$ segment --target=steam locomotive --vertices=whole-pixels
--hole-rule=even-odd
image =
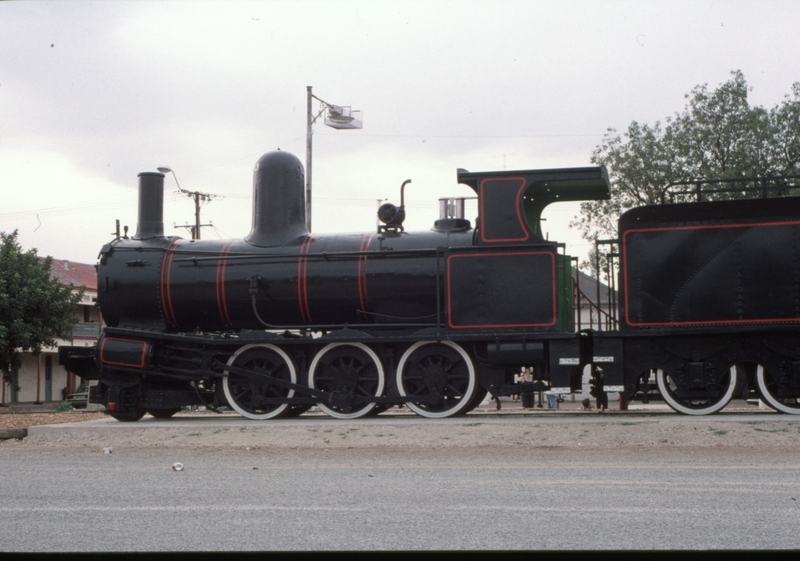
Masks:
[[[520,393],[515,377],[522,367],[534,366],[536,389],[563,393],[580,392],[584,367],[602,371],[604,388],[630,398],[653,373],[665,402],[683,414],[707,414],[720,410],[736,394],[754,392],[780,412],[799,413],[800,381],[800,197],[788,197],[656,205],[631,209],[620,218],[619,328],[607,331],[575,330],[571,259],[560,244],[542,239],[540,213],[550,203],[607,199],[611,191],[607,171],[601,167],[469,173],[459,168],[457,179],[477,192],[479,215],[474,225],[460,213],[443,213],[428,232],[405,232],[405,207],[386,204],[379,210],[381,225],[372,233],[331,235],[309,233],[306,227],[303,166],[293,154],[277,151],[263,155],[255,165],[252,230],[244,239],[201,241],[163,235],[163,173],[140,173],[137,234],[119,236],[101,249],[98,267],[98,303],[107,326],[94,349],[62,348],[60,362],[83,378],[99,380],[89,397],[119,421],[136,421],[146,414],[167,419],[185,406],[228,407],[253,420],[299,415],[314,405],[335,418],[352,419],[404,405],[422,417],[441,418],[469,412],[486,397]]]

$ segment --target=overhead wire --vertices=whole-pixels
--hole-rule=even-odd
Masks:
[[[113,200],[105,201],[98,201],[68,205],[62,205],[53,207],[11,212],[0,214],[0,220],[9,221],[30,219],[39,216],[54,216],[93,212],[121,207],[129,207],[137,198],[135,194],[117,197]]]
[[[133,192],[129,195],[115,196],[113,200],[103,201],[98,201],[4,213],[0,213],[0,220],[9,221],[33,219],[38,215],[53,216],[88,213],[125,207],[129,207],[131,202],[137,200],[137,194]],[[436,135],[368,134],[360,133],[358,137],[405,138],[544,138],[567,137],[584,137],[603,136],[596,134],[547,134],[525,135]],[[376,200],[369,198],[362,199],[358,198],[338,199],[318,197],[314,200],[319,204],[338,206],[346,205],[359,206],[372,206]],[[249,154],[189,173],[181,175],[184,177],[191,177],[212,171],[219,168],[245,160],[261,154],[254,152]],[[432,208],[438,206],[438,201],[416,201],[408,200],[407,204],[421,208]],[[251,195],[233,193],[224,195],[229,198],[238,199],[250,198]],[[303,139],[306,135],[302,135],[281,143],[277,147],[288,145]],[[343,139],[343,135],[315,133],[319,136],[337,136]],[[202,203],[207,204],[207,200]]]

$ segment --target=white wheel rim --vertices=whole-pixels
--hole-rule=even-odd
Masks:
[[[330,351],[338,347],[352,347],[360,349],[367,354],[376,366],[378,375],[378,386],[375,392],[376,397],[383,395],[385,384],[385,374],[380,359],[374,351],[362,343],[331,343],[322,349],[314,358],[309,368],[308,383],[310,388],[316,389],[314,378],[315,373],[321,359]],[[317,406],[328,415],[340,419],[354,419],[366,415],[376,407],[375,403],[368,404],[356,411],[345,413],[332,408],[322,403],[318,403]]]
[[[735,366],[732,366],[730,370],[730,382],[726,391],[719,401],[705,408],[691,408],[684,405],[675,399],[671,394],[666,381],[667,376],[661,368],[657,370],[656,378],[659,390],[664,400],[675,410],[681,413],[698,416],[712,414],[722,409],[730,400],[735,389],[738,375]]]
[[[777,398],[772,395],[767,386],[765,372],[763,366],[759,364],[757,367],[757,371],[756,376],[758,388],[763,399],[773,408],[784,413],[791,414],[800,414],[800,407],[790,407],[780,402]]]
[[[476,378],[474,366],[472,360],[463,348],[453,342],[447,341],[441,341],[440,343],[420,341],[414,344],[404,353],[399,362],[396,373],[396,381],[397,387],[401,396],[407,396],[402,379],[403,370],[410,356],[418,349],[423,346],[431,344],[440,344],[450,347],[460,354],[468,367],[469,381],[467,391],[460,401],[459,404],[452,408],[441,412],[432,412],[424,409],[411,402],[406,402],[407,407],[419,415],[428,418],[445,418],[457,414],[469,405],[476,389]]]
[[[244,417],[255,420],[264,420],[273,418],[281,414],[289,407],[288,403],[279,405],[274,410],[264,414],[254,414],[244,409],[236,403],[231,393],[229,385],[229,372],[225,370],[223,380],[223,390],[229,405],[236,411]],[[281,349],[273,345],[251,344],[239,348],[228,360],[227,365],[231,366],[241,354],[252,349],[267,349],[276,353],[282,358],[288,367],[290,375],[290,380],[292,384],[297,384],[296,371],[293,362],[289,356]],[[292,388],[286,397],[293,397],[295,392]]]

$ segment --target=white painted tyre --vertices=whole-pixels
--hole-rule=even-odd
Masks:
[[[443,404],[439,407],[422,403],[406,402],[407,406],[418,415],[428,418],[444,418],[459,414],[469,407],[477,389],[477,378],[474,365],[469,355],[461,346],[449,341],[438,342],[418,342],[411,346],[402,356],[397,367],[396,382],[399,393],[403,396],[426,395],[427,385],[424,379],[425,371],[445,382],[442,386]]]
[[[259,397],[276,396],[293,397],[296,390],[281,388],[265,382],[259,383],[258,378],[248,378],[240,374],[232,373],[225,370],[223,380],[223,390],[229,405],[242,416],[255,420],[264,420],[279,417],[288,410],[289,404],[268,405],[258,404]],[[226,364],[255,371],[262,370],[268,375],[278,377],[295,384],[297,383],[296,369],[292,360],[283,350],[273,345],[265,344],[252,344],[241,347],[230,358]]]
[[[797,403],[797,398],[792,398],[796,402],[792,404],[782,402],[779,397],[775,395],[776,390],[770,374],[759,364],[757,368],[756,377],[758,389],[762,398],[769,406],[778,411],[788,414],[800,415],[800,403]]]
[[[697,403],[687,400],[682,400],[676,397],[668,379],[669,378],[661,368],[656,371],[656,378],[659,390],[663,398],[671,408],[678,412],[685,414],[698,416],[711,414],[719,411],[727,405],[733,395],[736,385],[738,376],[736,366],[730,368],[727,386],[723,383],[720,387],[721,395],[717,398]]]
[[[381,361],[374,351],[362,343],[331,343],[322,349],[314,358],[310,366],[308,383],[310,388],[325,390],[334,388],[334,378],[337,374],[354,376],[355,390],[361,394],[378,397],[383,395],[385,387],[385,374]],[[376,403],[370,403],[357,410],[346,412],[324,403],[317,403],[318,407],[327,414],[335,418],[344,419],[355,419],[367,415],[376,407]],[[356,349],[358,352],[348,351],[347,348]],[[364,354],[369,359],[364,361]]]

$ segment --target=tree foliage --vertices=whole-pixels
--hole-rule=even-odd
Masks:
[[[83,298],[83,288],[74,292],[73,284],[64,285],[50,274],[52,258],[39,259],[35,248],[24,253],[17,241],[18,234],[16,230],[12,234],[0,233],[0,369],[7,380],[11,372],[21,366],[21,353],[28,352],[39,353],[43,346],[54,346],[56,338],[70,338],[74,323],[73,312],[77,303]]]
[[[592,164],[608,166],[612,187],[611,200],[586,202],[581,205],[582,216],[570,225],[580,229],[584,239],[617,238],[617,220],[624,211],[637,206],[660,203],[664,192],[670,183],[682,181],[793,175],[800,173],[800,81],[794,84],[790,95],[770,110],[750,106],[748,99],[749,88],[742,73],[734,70],[729,80],[711,91],[706,84],[697,86],[686,96],[687,104],[683,111],[652,125],[632,122],[621,137],[615,129],[609,129],[591,157]]]

